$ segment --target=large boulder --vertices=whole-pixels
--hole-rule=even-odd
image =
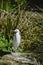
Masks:
[[[24,65],[31,65],[29,64],[33,65],[37,65],[38,64],[39,65],[41,63],[37,62],[37,59],[35,57],[31,56],[31,52],[30,54],[26,53],[12,53],[10,54],[5,55],[1,58],[0,59],[0,65],[21,65],[19,64]]]

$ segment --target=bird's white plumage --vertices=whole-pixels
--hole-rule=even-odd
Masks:
[[[20,31],[17,29],[13,31],[17,33],[13,36],[13,44],[14,50],[18,50],[17,49],[20,43],[21,39]]]

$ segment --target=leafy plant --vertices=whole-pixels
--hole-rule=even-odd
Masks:
[[[12,51],[12,41],[11,39],[9,43],[8,43],[7,38],[6,40],[3,34],[0,34],[0,50],[4,51],[7,50],[5,51],[9,50],[7,51]]]

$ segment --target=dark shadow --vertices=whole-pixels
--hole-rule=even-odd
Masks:
[[[43,12],[43,10],[40,9],[43,9],[43,0],[27,0],[27,3],[31,4],[30,5],[30,10],[34,12],[36,11],[37,12]]]
[[[11,54],[12,53],[8,51],[4,51],[0,50],[0,56],[7,55],[7,54]]]

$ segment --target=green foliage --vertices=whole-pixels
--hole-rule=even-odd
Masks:
[[[0,34],[0,47],[2,48],[6,46],[7,43],[6,42],[8,41],[4,39],[6,38],[4,36]],[[5,44],[5,43],[6,43],[6,44]]]
[[[7,38],[6,40],[4,36],[1,32],[0,34],[0,50],[5,51],[5,50],[8,51],[12,51],[12,40],[10,40],[9,44],[7,40]]]
[[[1,0],[0,1],[0,9],[5,9],[3,10],[10,11],[12,9],[11,6],[10,2],[6,0],[7,1]]]
[[[12,21],[10,20],[12,20],[11,16],[8,15],[7,19],[6,23],[7,22],[5,26],[6,27],[5,30],[5,36],[7,40],[7,36],[9,41],[10,37],[12,26]]]

